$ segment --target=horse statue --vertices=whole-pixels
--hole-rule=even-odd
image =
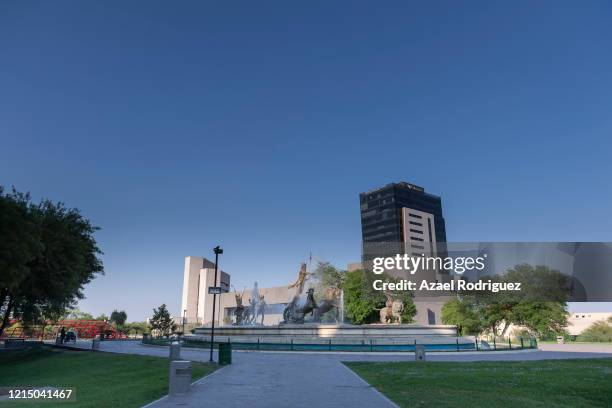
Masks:
[[[384,324],[388,324],[397,321],[400,325],[402,322],[401,314],[404,310],[404,304],[402,300],[396,299],[394,300],[391,295],[387,293],[386,306],[380,309],[380,322]]]
[[[307,292],[307,296],[306,303],[300,308],[298,304],[299,300],[299,296],[296,295],[292,300],[287,306],[283,312],[283,317],[284,319],[282,323],[286,324],[291,323],[295,323],[299,324],[304,323],[304,317],[308,314],[314,315],[315,310],[319,308],[314,298],[314,289],[310,288]]]
[[[321,302],[314,315],[314,321],[320,321],[323,315],[331,310],[334,310],[334,318],[337,323],[339,320],[339,309],[338,304],[341,294],[341,289],[337,287],[330,287],[325,290],[324,296],[324,300]]]

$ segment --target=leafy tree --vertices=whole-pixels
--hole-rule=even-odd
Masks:
[[[84,312],[78,309],[70,309],[66,315],[65,316],[66,319],[87,320],[94,320],[94,317],[90,313]]]
[[[594,323],[580,334],[577,338],[578,341],[593,342],[612,342],[612,326],[605,321],[599,321]],[[607,320],[612,322],[612,317]]]
[[[567,325],[567,319],[568,315],[565,307],[565,303],[553,302],[524,301],[519,303],[515,306],[514,315],[514,323],[520,325],[524,326],[533,334],[539,337],[549,332],[558,333],[562,333]]]
[[[126,333],[130,334],[141,335],[145,333],[148,333],[150,330],[149,324],[146,322],[133,322],[129,323],[125,323],[123,327],[123,329]]]
[[[13,188],[12,192],[6,194],[0,186],[0,311],[0,336],[9,322],[10,317],[21,298],[22,285],[26,285],[30,272],[29,264],[42,253],[42,246],[40,240],[38,224],[32,213],[29,194],[23,194],[18,192]]]
[[[333,287],[342,287],[346,272],[338,269],[329,263],[325,262],[319,262],[314,272],[315,278],[319,282],[320,286],[324,288]]]
[[[413,297],[411,293],[406,291],[402,291],[398,294],[397,298],[402,299],[404,308],[401,314],[402,318],[402,323],[406,324],[414,322],[414,318],[417,314],[416,305],[414,304]]]
[[[94,320],[103,321],[109,321],[109,317],[103,313],[94,318],[96,319]]]
[[[458,299],[454,299],[445,303],[442,308],[442,321],[444,324],[455,325],[458,327],[458,331],[463,335],[478,334],[483,331],[482,322],[475,310],[466,300],[462,301]]]
[[[364,270],[354,270],[356,271],[346,272],[342,285],[344,292],[344,304],[346,317],[354,324],[360,324],[380,322],[380,309],[386,307],[386,296],[385,292],[375,290],[373,286],[374,280],[380,279],[391,282],[393,279],[384,274],[380,275],[376,275]],[[414,304],[411,293],[406,291],[389,292],[394,299],[402,300],[404,307],[402,314],[402,323],[408,323],[412,322],[416,313],[416,307]]]
[[[521,282],[521,291],[515,292],[462,292],[459,299],[447,302],[443,308],[443,322],[457,325],[463,333],[473,334],[488,331],[496,336],[504,336],[511,324],[524,326],[532,333],[539,336],[549,332],[561,333],[567,324],[566,301],[570,292],[570,281],[568,277],[545,266],[534,266],[523,264],[510,269],[504,275],[488,278],[495,282]]]
[[[123,327],[127,319],[127,315],[125,311],[120,311],[114,310],[111,314],[110,318],[110,322],[115,323],[118,329],[119,328]]]
[[[372,285],[374,278],[373,274],[363,270],[356,270],[347,272],[342,287],[344,294],[344,301],[345,315],[352,323],[357,324],[371,323],[379,320],[379,313],[378,309],[385,306],[385,302],[386,298],[384,293],[373,289]]]
[[[75,209],[68,209],[62,204],[44,200],[38,204],[32,204],[29,195],[19,193],[14,190],[9,195],[0,190],[0,280],[0,309],[2,321],[0,327],[0,335],[6,326],[10,317],[21,319],[25,325],[41,323],[48,319],[57,320],[82,297],[82,288],[99,273],[103,273],[103,266],[98,257],[101,253],[93,236],[97,229]]]
[[[153,317],[149,320],[149,324],[152,330],[157,330],[162,335],[168,335],[175,329],[175,325],[164,303],[158,308],[153,310]]]

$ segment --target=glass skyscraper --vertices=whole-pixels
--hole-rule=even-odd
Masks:
[[[374,256],[387,256],[394,253],[400,253],[404,251],[415,252],[446,242],[445,223],[442,212],[441,198],[425,192],[424,188],[405,182],[388,184],[378,189],[360,193],[360,203],[363,251],[362,255],[364,260],[370,259]]]

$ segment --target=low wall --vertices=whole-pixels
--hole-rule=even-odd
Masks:
[[[412,343],[416,340],[419,344],[425,341],[432,342],[442,342],[455,341],[457,334],[455,326],[447,325],[389,325],[381,324],[359,325],[315,324],[306,324],[302,325],[254,326],[223,326],[215,329],[215,338],[219,341],[251,341],[286,342],[292,340],[297,340],[305,342],[316,342],[322,339],[331,339],[335,342],[367,342],[371,340],[381,343]],[[195,329],[193,338],[205,338],[210,337],[211,327],[201,327]]]

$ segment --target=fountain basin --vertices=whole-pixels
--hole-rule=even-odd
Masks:
[[[272,326],[223,326],[215,328],[215,340],[235,342],[251,342],[286,343],[291,341],[312,344],[331,339],[334,344],[349,344],[374,342],[378,344],[397,344],[432,343],[455,343],[457,338],[460,343],[469,343],[473,341],[457,336],[456,327],[451,325],[377,324],[356,325],[344,324],[323,324],[307,323],[305,324],[284,324]],[[195,329],[193,334],[190,338],[205,340],[210,337],[210,327],[200,327]]]

